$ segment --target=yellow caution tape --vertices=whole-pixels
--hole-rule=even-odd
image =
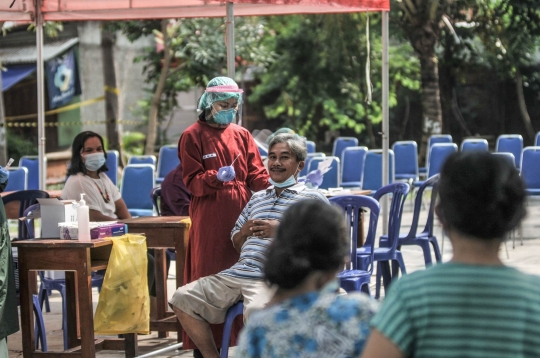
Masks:
[[[108,122],[105,120],[94,121],[86,121],[82,122],[80,121],[58,122],[45,122],[45,127],[65,127],[86,125],[105,124]],[[10,122],[5,124],[5,126],[10,127],[37,127],[37,122]],[[117,120],[116,123],[121,124],[139,125],[144,123],[143,121],[123,120]]]
[[[56,109],[45,112],[45,116],[49,115],[70,111],[74,109],[90,105],[104,100],[105,98],[104,96],[100,96],[95,98],[72,104]],[[37,117],[36,113],[32,114],[23,115],[15,116],[6,116],[5,119],[6,121],[17,120],[28,119]]]
[[[104,88],[106,92],[114,93],[114,94],[118,95],[120,94],[120,90],[118,88],[108,87],[110,86],[105,86]]]

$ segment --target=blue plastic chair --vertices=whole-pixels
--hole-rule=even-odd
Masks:
[[[350,195],[343,195],[329,198],[330,202],[339,206],[345,211],[347,225],[349,229],[350,237],[350,260],[348,269],[341,271],[338,275],[341,288],[348,292],[357,291],[362,291],[370,294],[369,288],[370,278],[373,271],[374,257],[374,240],[376,232],[380,209],[378,201],[368,196]],[[358,227],[362,213],[362,208],[367,208],[370,210],[369,227],[367,237],[364,246],[369,245],[368,251],[370,252],[369,259],[362,262],[365,269],[361,269],[358,264],[357,256],[358,238]]]
[[[491,153],[494,155],[497,155],[505,158],[506,159],[515,167],[515,158],[513,154],[508,152],[502,152],[498,153],[496,152]]]
[[[35,156],[22,156],[19,161],[19,167],[24,167],[28,169],[28,182],[27,189],[35,190],[39,190],[39,157]],[[46,171],[47,158],[45,158],[45,169]]]
[[[443,165],[447,158],[452,154],[458,152],[458,146],[454,143],[437,143],[432,146],[429,157],[427,177],[430,178],[440,173]],[[420,187],[425,181],[418,181],[413,183],[415,187]]]
[[[373,198],[378,201],[385,195],[392,195],[390,206],[388,221],[388,235],[387,233],[388,242],[387,246],[380,246],[374,248],[373,260],[377,262],[376,298],[380,298],[380,279],[382,275],[385,290],[387,290],[392,279],[397,277],[398,270],[394,270],[391,274],[389,262],[392,261],[397,262],[402,274],[406,274],[406,270],[402,254],[397,248],[403,208],[409,189],[409,185],[405,183],[395,183],[382,187],[373,194]],[[365,270],[366,258],[372,254],[369,247],[374,246],[366,241],[363,247],[357,249],[357,254],[358,266]]]
[[[358,146],[358,139],[354,137],[339,137],[334,140],[333,147],[332,156],[334,156],[338,158],[341,158],[342,153],[345,148],[354,146]]]
[[[306,141],[307,153],[315,153],[316,151],[316,145],[314,141]]]
[[[321,152],[317,152],[313,153],[308,153],[306,158],[304,167],[299,174],[299,177],[306,176],[308,173],[309,165],[312,159],[318,157],[322,157],[322,158],[326,157],[326,154]]]
[[[418,154],[417,143],[414,141],[398,141],[393,144],[392,149],[394,153],[395,157],[395,180],[410,180],[417,181],[419,177],[418,158]]]
[[[483,139],[473,138],[469,138],[463,140],[460,148],[461,152],[474,151],[489,151],[489,148],[487,140]]]
[[[41,352],[48,352],[46,332],[43,315],[39,304],[38,295],[32,295],[32,300],[33,310],[35,321],[35,350],[39,349],[39,344],[41,341]],[[18,259],[13,256],[13,266],[15,278],[15,284],[17,299],[17,304],[19,307],[20,303],[18,265]]]
[[[434,144],[443,143],[452,143],[452,136],[447,134],[442,134],[438,135],[432,135],[428,140],[427,150],[426,157],[426,163],[429,163],[429,158],[431,149]],[[427,172],[427,167],[423,167],[419,168],[419,173],[426,174]],[[428,177],[430,177],[429,174]]]
[[[362,187],[362,180],[363,170],[366,153],[368,152],[368,147],[356,146],[354,147],[348,147],[343,150],[341,160],[342,165],[341,180],[341,187]]]
[[[523,139],[521,135],[513,134],[515,135],[504,134],[506,135],[500,135],[497,139],[495,152],[509,152],[513,154],[515,158],[515,162],[516,168],[520,169],[521,161],[521,155],[523,148]]]
[[[128,161],[128,165],[135,164],[148,164],[156,166],[156,157],[153,155],[137,155],[129,157]]]
[[[28,169],[24,167],[12,167],[8,168],[9,174],[8,184],[4,190],[5,192],[14,191],[20,191],[28,189]]]
[[[332,159],[331,168],[329,171],[324,174],[323,181],[319,188],[321,189],[336,188],[340,187],[340,161],[338,157],[315,157],[310,161],[308,173],[312,171],[317,169],[319,163],[328,159]]]
[[[362,190],[370,190],[374,191],[379,189],[383,186],[382,181],[382,150],[369,150],[366,154],[364,165],[363,173]],[[389,183],[393,183],[395,180],[395,174],[394,167],[395,169],[394,152],[391,150],[389,150],[389,178],[388,176]]]
[[[167,174],[178,166],[180,162],[178,155],[178,149],[177,145],[165,145],[160,148],[157,166],[157,172],[156,183],[161,184]]]
[[[155,185],[155,171],[153,165],[145,164],[134,164],[132,165],[127,165],[124,169],[121,186],[121,195],[131,215],[136,216],[153,216],[153,205],[151,195],[151,193]]]
[[[535,146],[540,146],[540,131],[536,133],[535,140]]]
[[[226,314],[222,338],[222,344],[221,349],[220,358],[228,358],[228,354],[230,343],[230,337],[232,325],[235,318],[239,315],[243,314],[244,304],[243,306],[243,301],[239,301],[228,309]]]
[[[443,260],[436,236],[434,234],[434,211],[438,190],[438,183],[439,175],[435,175],[435,176],[428,178],[419,188],[416,195],[414,207],[412,223],[409,232],[405,234],[400,234],[398,242],[397,249],[400,250],[401,246],[412,245],[417,245],[421,247],[423,252],[426,267],[432,264],[430,244],[433,246],[436,261],[440,263]],[[423,193],[428,188],[432,188],[430,204],[428,211],[428,215],[425,226],[422,232],[417,233],[419,222],[420,213],[422,206]],[[388,246],[388,239],[386,235],[382,235],[380,242],[380,246]]]
[[[50,312],[50,306],[48,297],[53,289],[60,293],[62,300],[62,317],[63,319],[62,324],[64,344],[64,350],[68,349],[67,329],[64,328],[67,327],[66,300],[66,286],[65,279],[53,279],[45,276],[44,271],[38,271],[41,283],[38,295],[38,304],[41,311],[44,303],[46,312]],[[27,230],[27,236],[23,239],[31,239],[35,238],[34,225],[34,219],[23,220]],[[100,291],[103,283],[103,276],[93,272],[92,274],[91,285]],[[39,208],[39,204],[33,204],[26,209],[23,214],[25,218],[30,215],[35,209]]]
[[[107,156],[106,161],[106,166],[108,167],[108,171],[106,172],[105,173],[114,184],[114,185],[118,185],[118,175],[119,159],[119,155],[118,151],[114,150],[109,150],[107,151],[106,152]]]
[[[24,214],[28,207],[36,203],[36,198],[49,198],[49,194],[47,192],[39,190],[22,190],[24,191],[19,191],[6,195],[2,199],[4,206],[10,202],[14,201],[18,201],[20,202],[19,206],[18,217],[22,217],[27,215]],[[27,227],[23,221],[19,221],[18,226],[18,239],[27,239],[33,237],[33,232],[31,237],[28,231]]]
[[[525,183],[527,195],[532,196],[540,196],[540,146],[525,147],[522,152],[521,173],[521,177]]]

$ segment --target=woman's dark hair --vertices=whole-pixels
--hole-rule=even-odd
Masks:
[[[277,231],[276,237],[268,249],[264,272],[265,277],[271,284],[275,284],[284,289],[291,289],[302,283],[312,271],[331,271],[339,269],[344,262],[349,250],[349,239],[345,225],[345,216],[341,210],[318,200],[305,200],[291,206],[284,214]]]
[[[99,139],[104,150],[103,150],[105,159],[107,159],[107,154],[104,147],[103,138],[98,134],[94,132],[90,131],[85,131],[78,134],[74,139],[72,145],[72,156],[68,168],[67,175],[75,175],[79,173],[86,174],[87,171],[81,157],[81,152],[87,139],[95,137],[99,138]],[[108,171],[108,168],[105,163],[98,171],[98,173]]]
[[[525,204],[525,186],[517,171],[510,161],[503,157],[484,152],[453,153],[446,161],[441,170],[439,184],[440,203],[438,205],[438,214],[445,225],[464,234],[485,240],[502,239],[506,233],[515,228],[524,217],[526,213]]]

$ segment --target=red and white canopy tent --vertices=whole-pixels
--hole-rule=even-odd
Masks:
[[[229,76],[234,76],[234,15],[241,16],[302,14],[337,13],[345,13],[371,11],[382,12],[383,60],[382,72],[383,154],[383,185],[388,184],[388,152],[389,146],[388,137],[389,129],[388,120],[389,116],[388,99],[388,13],[390,9],[390,0],[231,0],[227,1],[211,0],[8,0],[4,0],[0,5],[0,21],[34,22],[36,26],[37,51],[38,115],[38,126],[40,170],[40,188],[45,189],[45,172],[43,163],[45,159],[44,97],[43,50],[43,21],[131,20],[140,19],[211,17],[227,17],[227,63]]]

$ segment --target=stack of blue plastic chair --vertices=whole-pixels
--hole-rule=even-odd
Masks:
[[[535,140],[535,146],[540,146],[540,131],[536,133]]]
[[[501,135],[497,138],[495,152],[509,152],[513,154],[515,158],[515,164],[518,169],[521,167],[521,155],[523,148],[523,139],[521,135],[513,134],[514,135],[504,134],[506,135]]]
[[[527,147],[523,149],[522,153],[521,172],[521,176],[526,186],[526,191],[527,195],[532,196],[540,196],[540,146],[533,146],[531,147]]]
[[[315,153],[316,151],[316,145],[314,141],[306,141],[307,153]]]
[[[305,176],[308,174],[308,170],[310,165],[311,160],[314,158],[319,157],[323,158],[326,157],[326,154],[321,152],[315,152],[313,153],[308,153],[306,158],[304,167],[299,174],[300,177]]]
[[[153,216],[153,206],[152,199],[150,195],[155,185],[155,166],[148,164],[135,164],[131,165],[127,165],[124,169],[121,187],[121,195],[131,215],[136,216]]]
[[[397,249],[400,250],[401,246],[412,245],[417,245],[422,248],[426,267],[432,264],[430,244],[433,246],[435,257],[437,262],[441,262],[442,258],[437,239],[434,233],[434,209],[438,191],[437,186],[439,175],[435,175],[435,176],[428,178],[419,188],[416,195],[412,222],[409,232],[405,234],[400,234],[397,246]],[[430,205],[428,210],[428,214],[425,226],[422,232],[417,233],[419,222],[420,213],[422,206],[423,193],[428,187],[432,187]],[[387,235],[382,235],[380,242],[380,246],[388,246],[388,240]]]
[[[333,147],[332,156],[334,156],[338,158],[341,158],[342,153],[345,148],[353,146],[358,146],[358,139],[354,137],[339,137],[334,140]]]
[[[341,158],[342,169],[341,178],[341,187],[355,187],[362,188],[362,179],[365,156],[368,151],[368,147],[356,146],[354,147],[348,147],[343,150]]]
[[[226,314],[222,338],[222,344],[221,349],[220,358],[228,358],[228,354],[230,342],[230,337],[232,325],[235,318],[239,315],[243,314],[244,304],[243,306],[243,301],[239,301],[228,309]]]
[[[447,134],[443,134],[439,135],[432,135],[428,140],[427,148],[426,153],[426,163],[429,163],[429,158],[431,149],[434,144],[441,143],[452,143],[452,136]],[[424,175],[427,173],[428,169],[427,167],[423,167],[419,168],[419,173],[424,174]]]
[[[375,237],[379,215],[379,203],[371,197],[355,195],[344,195],[329,198],[330,202],[339,206],[345,211],[346,219],[346,223],[349,229],[350,237],[350,257],[349,268],[339,273],[338,276],[341,288],[348,292],[357,291],[363,291],[370,295],[369,288],[370,278],[373,271],[374,259],[374,247]],[[367,260],[363,261],[363,268],[359,267],[357,258],[358,236],[358,227],[363,208],[366,208],[370,210],[369,228],[366,240],[364,246],[368,246],[369,255]]]
[[[114,185],[118,185],[118,175],[119,159],[119,155],[118,151],[114,150],[109,150],[107,151],[106,152],[107,156],[106,161],[106,165],[109,171],[105,172],[105,173],[113,183]]]
[[[161,184],[167,174],[178,166],[180,162],[178,155],[178,149],[177,145],[165,145],[160,148],[157,167],[157,172],[156,183]]]
[[[452,154],[458,152],[458,146],[454,143],[437,143],[432,146],[430,151],[427,176],[429,178],[438,174],[439,174],[442,167],[447,158]],[[413,183],[415,187],[420,187],[425,181],[418,181]]]
[[[9,175],[8,183],[4,190],[5,192],[14,191],[20,191],[28,189],[28,169],[24,167],[11,167],[8,169]]]
[[[156,166],[156,157],[153,155],[135,155],[128,158],[128,165],[135,164],[148,164]]]
[[[383,186],[382,179],[382,158],[383,160],[382,150],[369,150],[366,155],[364,165],[362,180],[362,189],[375,191],[379,189]],[[395,180],[395,171],[394,152],[391,150],[389,150],[389,175],[388,179],[389,183],[393,183]]]
[[[402,254],[397,248],[399,239],[399,233],[403,208],[409,189],[409,185],[405,183],[394,183],[383,187],[378,190],[373,194],[373,198],[378,201],[385,195],[392,195],[388,220],[388,245],[384,247],[380,245],[374,248],[374,253],[373,257],[374,261],[378,262],[377,269],[376,298],[380,298],[380,279],[382,275],[385,289],[386,291],[393,277],[397,277],[398,269],[391,273],[389,262],[394,260],[398,264],[402,274],[406,274],[406,270]],[[370,251],[371,243],[366,242],[363,247],[357,249],[357,254],[358,266],[365,270],[366,259],[373,253]]]
[[[330,159],[332,160],[331,167],[329,171],[324,174],[322,184],[318,187],[321,189],[337,188],[340,187],[340,161],[338,157],[316,157],[311,160],[309,166],[308,173],[318,168],[318,164],[323,161]]]
[[[27,189],[35,190],[39,190],[39,160],[38,156],[22,156],[19,161],[19,167],[23,167],[27,168],[28,172],[28,182]],[[45,158],[45,166],[47,163],[47,158]]]
[[[475,138],[467,138],[469,139],[464,139],[461,144],[461,149],[460,147],[461,152],[474,151],[488,151],[489,149],[488,143],[487,140],[483,139]]]
[[[414,141],[398,141],[393,144],[392,149],[395,156],[395,180],[410,180],[417,181],[419,176],[417,143]]]

